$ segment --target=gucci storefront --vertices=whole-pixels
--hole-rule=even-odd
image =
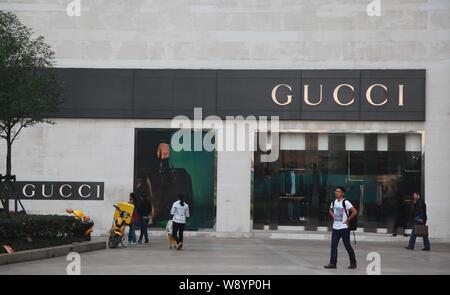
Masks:
[[[97,235],[107,232],[112,215],[112,203],[127,199],[129,192],[136,191],[147,195],[152,204],[153,228],[162,228],[169,217],[167,208],[180,192],[186,195],[193,211],[188,229],[240,233],[255,231],[292,230],[327,231],[331,224],[327,212],[336,185],[347,187],[347,198],[360,209],[360,231],[389,233],[394,226],[408,226],[411,194],[418,191],[427,199],[424,186],[425,172],[425,70],[154,70],[132,69],[80,69],[66,68],[57,70],[67,89],[64,101],[58,113],[49,115],[57,124],[32,127],[18,141],[15,162],[19,183],[20,198],[27,212],[61,213],[65,207],[76,207],[84,210],[97,221]],[[222,134],[227,140],[232,129],[250,129],[250,117],[256,123],[255,134],[271,134],[263,145],[257,139],[258,149],[219,148]],[[193,123],[182,143],[189,149],[179,149],[174,144],[177,131],[187,126],[175,126],[173,119],[178,116]],[[169,161],[162,161],[158,152],[160,143],[169,143]],[[219,128],[231,118],[242,127]],[[259,123],[268,118],[271,123],[267,126]],[[214,148],[205,148],[205,141],[211,142]],[[164,166],[169,174],[160,174]],[[34,145],[32,153],[25,146]]]

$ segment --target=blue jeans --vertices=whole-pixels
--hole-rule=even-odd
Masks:
[[[349,229],[345,229],[337,230],[333,229],[332,233],[331,246],[331,253],[330,264],[335,265],[337,264],[337,249],[340,239],[342,238],[345,247],[348,253],[350,261],[350,264],[356,264],[356,259],[354,251],[351,245],[350,238],[350,231]]]
[[[132,242],[135,243],[136,241],[136,236],[134,227],[134,223],[132,221],[129,227],[128,242]]]
[[[408,247],[411,249],[415,249],[414,248],[417,236],[416,235],[414,229],[411,234]],[[427,236],[423,236],[423,240],[424,246],[425,249],[430,250],[430,243],[428,235]]]

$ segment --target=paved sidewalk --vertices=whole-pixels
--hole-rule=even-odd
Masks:
[[[436,243],[432,244],[432,252],[421,252],[422,242],[419,238],[416,251],[410,251],[403,248],[406,244],[407,239],[399,241],[383,242],[376,242],[360,241],[355,247],[358,263],[358,270],[348,270],[348,257],[341,241],[339,247],[338,270],[326,270],[321,267],[329,261],[329,241],[294,240],[261,238],[225,238],[203,237],[186,237],[184,251],[178,251],[169,249],[163,236],[151,236],[151,244],[131,246],[127,248],[109,249],[81,254],[81,274],[88,274],[269,274],[282,275],[311,274],[366,274],[366,268],[369,263],[366,259],[369,252],[378,252],[381,256],[381,274],[450,274],[450,244]],[[68,263],[64,257],[0,266],[0,274],[65,274]]]

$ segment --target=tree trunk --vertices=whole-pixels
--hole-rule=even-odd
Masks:
[[[6,176],[9,177],[11,176],[11,150],[12,146],[11,141],[11,134],[10,130],[8,130],[7,135],[7,140],[6,138],[7,144],[7,151],[6,168]]]
[[[11,129],[8,129],[7,132],[7,140],[6,138],[7,144],[7,149],[6,168],[6,184],[10,181],[11,175],[11,151],[12,147],[11,138]],[[7,213],[9,213],[9,205],[10,193],[11,193],[10,189],[7,185],[6,187],[7,191],[3,192],[5,197],[5,208],[4,208]]]

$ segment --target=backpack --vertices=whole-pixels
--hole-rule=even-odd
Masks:
[[[357,215],[351,220],[350,220],[349,224],[349,228],[351,231],[355,231],[358,227],[358,215]],[[348,213],[346,209],[345,203],[346,199],[344,199],[343,203],[344,211],[346,212],[347,218],[349,217]]]

